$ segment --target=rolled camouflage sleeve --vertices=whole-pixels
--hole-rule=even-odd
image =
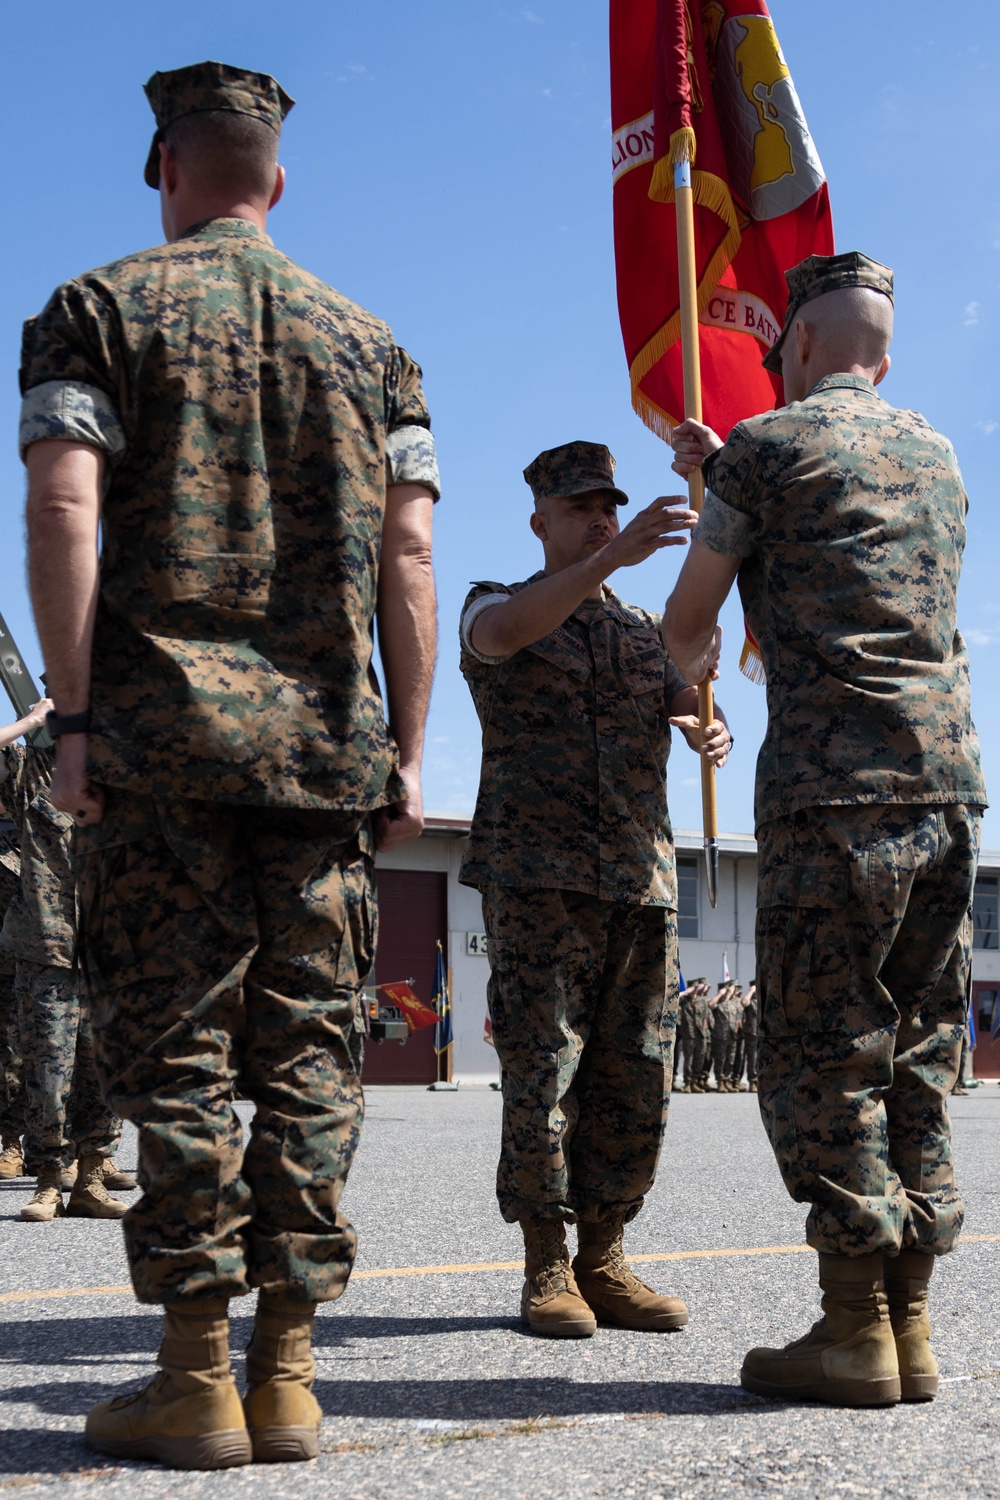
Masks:
[[[711,550],[724,555],[744,558],[750,556],[756,549],[752,533],[753,529],[750,517],[723,501],[711,490],[707,490],[704,502],[693,537]]]
[[[20,379],[22,402],[18,443],[22,458],[31,442],[51,439],[80,442],[102,449],[114,465],[125,452],[126,438],[121,409],[122,371],[116,318],[102,295],[84,280],[67,283],[57,289],[41,314],[25,323],[22,339]]]
[[[387,365],[386,380],[386,484],[418,483],[428,486],[436,501],[440,496],[440,480],[434,439],[430,430],[430,419],[422,386],[422,370],[403,348],[396,347]]]
[[[47,381],[27,391],[22,400],[18,444],[22,461],[30,444],[42,440],[60,440],[84,443],[102,449],[113,465],[121,458],[126,446],[125,434],[115,406],[103,391],[79,381]]]
[[[404,424],[388,434],[386,442],[387,485],[414,483],[426,485],[434,494],[435,500],[440,498],[440,481],[434,437],[426,427],[414,424]]]
[[[759,492],[760,470],[758,455],[749,434],[741,423],[731,431],[725,444],[705,461],[703,469],[707,488],[705,502],[693,536],[712,550],[725,555],[747,557],[755,550],[755,523],[753,497]]]
[[[491,591],[471,594],[463,607],[460,623],[460,638],[463,649],[482,664],[489,665],[498,665],[509,659],[509,655],[501,656],[487,656],[475,648],[472,642],[472,629],[477,618],[487,610],[507,601],[510,596],[506,591]]]

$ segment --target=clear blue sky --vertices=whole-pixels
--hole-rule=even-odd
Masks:
[[[63,279],[159,239],[158,199],[140,177],[153,122],[140,86],[151,72],[210,57],[271,72],[298,101],[282,139],[290,186],[268,227],[284,251],[386,319],[424,369],[445,486],[436,517],[441,643],[424,786],[431,809],[472,810],[479,772],[478,726],[457,667],[456,616],[471,578],[522,579],[539,565],[521,470],[540,450],[579,436],[607,442],[618,459],[620,482],[640,503],[676,489],[667,451],[633,416],[617,320],[612,246],[606,3],[602,0],[532,0],[531,7],[483,0],[384,0],[363,7],[322,0],[175,0],[166,8],[110,0],[95,9],[53,0],[45,6],[11,6],[4,15],[6,232],[0,255],[0,338],[6,370],[0,474],[8,524],[0,561],[0,607],[36,674],[41,667],[23,583],[22,470],[15,451],[19,326]],[[995,0],[973,0],[946,11],[929,0],[874,5],[871,0],[772,0],[771,13],[830,182],[838,249],[860,248],[895,267],[897,280],[895,365],[883,390],[892,403],[920,410],[955,442],[972,503],[960,622],[971,646],[975,711],[992,792],[1000,800],[999,711],[993,675],[1000,650],[1000,524],[997,517],[1000,411],[995,352],[1000,311],[1000,146],[996,97],[1000,10]],[[741,616],[730,607],[720,693],[740,742],[732,764],[719,777],[720,826],[751,831],[753,766],[764,723],[764,694],[737,674]],[[677,550],[613,577],[622,597],[659,609],[677,571]],[[697,828],[700,817],[696,762],[681,742],[670,760],[670,802],[675,827]],[[1000,849],[1000,814],[988,815],[985,844]]]

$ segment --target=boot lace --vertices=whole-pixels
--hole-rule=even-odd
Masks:
[[[546,1221],[539,1227],[538,1236],[539,1247],[542,1263],[539,1268],[536,1279],[540,1288],[554,1295],[569,1290],[568,1272],[569,1264],[566,1254],[562,1221],[555,1219]]]

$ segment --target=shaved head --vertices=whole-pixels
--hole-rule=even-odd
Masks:
[[[893,332],[893,305],[887,296],[866,287],[847,287],[825,293],[811,300],[800,310],[799,317],[833,369],[844,370],[855,365],[876,370],[887,353]]]

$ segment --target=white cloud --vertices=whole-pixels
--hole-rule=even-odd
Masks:
[[[522,9],[520,13],[521,19],[535,25],[540,25],[544,24],[544,19],[529,9]]]
[[[980,420],[975,423],[976,428],[986,436],[991,436],[1000,426],[1000,422],[994,419],[987,419],[985,420]]]
[[[553,98],[554,91],[552,87],[546,87],[540,91],[543,98]]]
[[[978,647],[988,647],[1000,643],[1000,630],[984,630],[976,628],[963,630],[964,638],[968,643]]]
[[[367,71],[365,65],[355,63],[350,65],[349,66],[349,71],[355,74],[362,74]]]
[[[976,326],[980,321],[980,303],[977,301],[970,301],[965,308],[965,315],[963,319],[964,326]]]

